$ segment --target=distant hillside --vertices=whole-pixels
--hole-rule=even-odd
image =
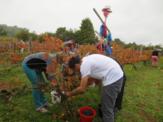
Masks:
[[[4,36],[15,37],[16,34],[23,30],[27,30],[27,31],[29,30],[25,28],[21,28],[16,26],[9,26],[4,24],[0,24],[0,36]]]

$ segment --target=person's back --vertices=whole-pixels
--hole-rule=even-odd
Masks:
[[[36,111],[43,112],[47,112],[48,110],[47,111],[46,107],[48,103],[43,94],[42,90],[42,86],[46,85],[46,83],[50,81],[52,85],[53,84],[56,84],[56,79],[54,74],[55,68],[56,54],[51,54],[44,52],[38,52],[40,53],[35,53],[30,55],[26,57],[22,63],[22,66],[25,73],[30,82],[31,82],[32,86],[32,93],[34,100],[34,102],[36,106]]]
[[[82,76],[85,75],[89,74],[91,78],[92,77],[103,81],[103,85],[105,86],[113,83],[122,77],[123,77],[123,72],[119,64],[111,58],[108,57],[103,55],[97,54],[94,54],[87,56],[82,59],[81,70]]]
[[[71,91],[66,93],[67,96],[72,96],[85,92],[85,91],[89,84],[90,79],[95,80],[93,79],[98,80],[94,82],[98,82],[102,81],[103,86],[101,88],[101,105],[100,109],[102,113],[102,118],[103,122],[114,122],[114,116],[117,110],[120,109],[121,109],[121,104],[123,95],[123,91],[120,90],[125,88],[122,88],[124,75],[123,71],[120,65],[113,59],[109,57],[103,55],[97,54],[91,54],[93,55],[89,55],[83,58],[82,61],[80,60],[79,56],[73,57],[69,60],[68,64],[71,69],[77,72],[81,71],[80,72],[82,77],[81,78],[80,86],[79,86],[75,89]]]

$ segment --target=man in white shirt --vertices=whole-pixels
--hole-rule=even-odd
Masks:
[[[114,60],[113,59],[103,55],[97,54],[93,54],[85,57],[84,57],[81,61],[79,57],[72,57],[69,61],[69,67],[73,69],[77,72],[81,71],[80,72],[82,77],[81,79],[80,86],[73,90],[74,91],[68,92],[65,94],[68,96],[73,96],[85,92],[87,87],[89,83],[89,79],[92,78],[102,82],[102,87],[101,102],[102,118],[103,122],[114,122],[114,108],[116,100],[117,97],[121,90],[122,85],[123,81],[123,72],[119,64]]]

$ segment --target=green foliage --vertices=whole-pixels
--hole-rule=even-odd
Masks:
[[[74,40],[75,39],[75,35],[72,29],[68,30],[66,30],[66,27],[61,27],[57,29],[55,35],[57,37],[63,40],[64,41],[70,40]]]
[[[115,42],[119,45],[121,45],[123,48],[125,45],[125,43],[121,40],[119,38],[115,38],[114,41]]]
[[[66,34],[65,40],[67,41],[68,40],[75,40],[75,34],[72,29],[71,29],[67,31]]]
[[[28,30],[26,29],[22,29],[24,30],[19,31],[16,35],[17,38],[24,41],[28,41],[30,37],[30,34]]]
[[[16,26],[8,26],[4,24],[0,24],[0,33],[3,33],[3,35],[0,34],[0,36],[6,36],[11,37],[15,37],[17,33],[25,29],[26,28],[21,28]],[[28,29],[26,29],[26,30],[27,30]]]
[[[7,32],[4,28],[0,26],[0,36],[7,36]]]
[[[118,38],[116,38],[112,41],[115,42],[119,45],[120,45],[125,48],[130,48],[138,50],[144,50],[142,49],[147,50],[160,49],[162,49],[163,51],[163,47],[162,47],[159,45],[154,45],[156,46],[152,45],[148,45],[146,46],[141,44],[137,44],[134,42],[130,43],[132,42],[128,43],[126,43]]]
[[[78,40],[80,44],[85,44],[89,43],[90,44],[95,43],[96,39],[93,25],[89,18],[85,18],[87,19],[82,20],[81,27],[80,26],[80,31],[78,31],[78,35],[77,33],[79,39],[80,40]]]
[[[29,39],[33,40],[37,40],[38,39],[38,35],[33,32],[34,33],[29,33]]]
[[[74,34],[75,35],[75,39],[77,43],[80,43],[81,37],[81,33],[80,35],[81,31],[80,30],[76,30]]]
[[[63,40],[65,39],[66,31],[66,27],[61,27],[56,30],[56,35],[55,33],[56,37],[57,37]]]
[[[29,32],[29,30],[25,28],[21,28],[16,26],[14,26],[0,25],[0,36],[1,38],[5,36],[5,38],[16,38],[24,41],[28,41],[29,39],[34,40],[35,40],[39,37],[38,36],[37,34],[33,32]]]

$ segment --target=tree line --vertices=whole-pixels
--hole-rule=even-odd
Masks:
[[[56,32],[46,32],[41,34],[37,34],[34,32],[29,32],[29,30],[25,28],[19,28],[16,26],[14,26],[0,25],[0,37],[11,37],[16,38],[20,40],[27,41],[32,40],[36,40],[43,41],[43,36],[46,34],[57,37],[64,41],[73,40],[78,43],[80,44],[84,44],[88,43],[91,44],[97,42],[97,38],[95,34],[93,25],[90,19],[88,18],[82,20],[80,27],[78,30],[67,29],[66,27],[61,27],[57,28]]]
[[[47,32],[40,34],[36,34],[35,32],[31,32],[26,28],[22,28],[15,26],[0,25],[0,41],[3,40],[9,40],[12,38],[13,38],[25,41],[33,40],[37,40],[41,42],[42,41],[44,40],[44,35],[46,34],[57,37],[64,41],[73,40],[77,43],[82,44],[96,44],[94,43],[98,42],[98,38],[95,33],[95,30],[91,21],[89,18],[86,18],[82,20],[80,27],[78,30],[68,29],[65,27],[61,27],[57,28],[55,32]],[[123,43],[125,42],[119,39],[120,38],[115,38],[114,41],[115,42],[121,45],[125,48],[141,49],[152,49],[156,48],[163,49],[160,45],[154,45],[156,46],[150,45],[146,46],[144,45],[140,45],[133,42],[134,43],[127,43],[129,44]]]

